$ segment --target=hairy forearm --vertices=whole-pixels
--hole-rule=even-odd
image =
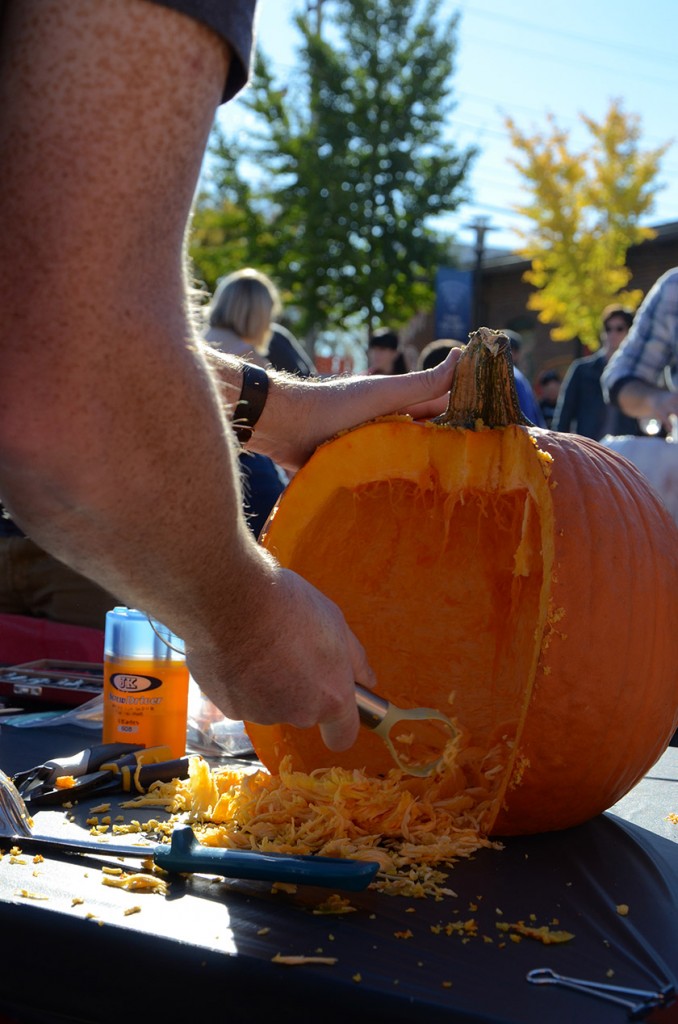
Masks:
[[[237,474],[229,428],[205,363],[193,344],[183,305],[182,241],[204,145],[228,66],[228,50],[207,30],[157,5],[126,2],[96,6],[82,0],[45,0],[38,20],[18,2],[9,29],[13,60],[0,67],[0,276],[4,305],[0,351],[4,386],[0,408],[0,493],[20,523],[37,542],[129,603],[148,608],[179,633],[218,629],[229,588],[217,599],[216,581],[240,573],[246,582],[267,568],[242,520]],[[60,73],[35,58],[48,52]]]
[[[208,135],[229,67],[230,46],[204,26],[162,5],[129,0],[41,0],[39,18],[33,1],[15,0],[5,10],[0,75],[0,285],[4,303],[0,351],[0,495],[39,544],[102,584],[124,602],[152,613],[186,641],[192,676],[230,717],[267,723],[285,721],[304,728],[317,723],[335,750],[352,744],[358,728],[354,683],[374,683],[364,652],[335,605],[295,574],[282,569],[255,542],[242,517],[236,453],[228,413],[241,388],[239,364],[211,356],[212,372],[192,336],[183,304],[182,241]],[[418,403],[417,416],[439,413],[453,375],[453,358],[431,371],[397,378],[298,383],[273,374],[268,401],[248,446],[292,468],[302,464],[323,440],[364,420]]]
[[[36,380],[31,393],[23,387],[21,403],[6,403],[2,424],[2,496],[26,532],[55,555],[96,580],[129,605],[148,609],[182,635],[200,628],[190,617],[198,613],[209,630],[226,614],[229,594],[241,601],[243,588],[224,587],[224,580],[251,579],[259,555],[241,516],[237,466],[228,424],[206,370],[195,353],[163,331],[162,340],[149,330],[115,338],[116,375],[99,366],[65,367],[63,374],[43,372],[37,352],[30,368]],[[14,379],[24,361],[14,360],[8,378]],[[43,391],[38,381],[49,375],[51,386]],[[220,610],[211,607],[221,589]],[[40,411],[26,415],[30,407]]]
[[[434,416],[444,411],[460,350],[455,348],[444,362],[430,370],[395,376],[353,376],[322,380],[301,378],[269,369],[270,387],[267,401],[247,448],[268,456],[293,473],[310,458],[317,446],[340,432],[382,415],[405,411],[419,418]],[[224,406],[230,410],[239,397],[242,380],[237,361],[214,350],[205,348],[206,358],[218,381]]]

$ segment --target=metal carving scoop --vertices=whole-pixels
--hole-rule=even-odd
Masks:
[[[424,764],[413,764],[402,759],[391,738],[391,731],[397,722],[432,720],[443,723],[450,733],[450,738],[455,738],[459,733],[449,718],[436,709],[419,707],[411,709],[402,709],[356,683],[356,697],[361,724],[375,732],[384,742],[398,767],[404,772],[413,776],[426,777],[434,773],[442,761],[442,755],[434,761]]]

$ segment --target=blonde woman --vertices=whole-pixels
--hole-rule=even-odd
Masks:
[[[270,365],[267,355],[269,341],[272,333],[271,320],[281,312],[282,306],[279,294],[273,282],[264,274],[252,268],[244,268],[222,279],[215,292],[209,310],[209,326],[205,334],[205,341],[221,352],[239,357],[263,367]],[[239,455],[243,493],[243,507],[249,527],[257,537],[289,479],[285,471],[266,456],[243,450]]]
[[[272,334],[271,323],[282,311],[282,305],[278,291],[272,281],[264,274],[252,268],[245,268],[229,275],[220,281],[209,308],[209,326],[205,334],[205,340],[224,353],[238,356],[265,367],[270,362],[267,358],[268,346]]]

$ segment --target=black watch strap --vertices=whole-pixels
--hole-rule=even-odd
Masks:
[[[232,421],[232,425],[238,441],[244,445],[251,439],[255,426],[259,419],[266,403],[269,386],[269,379],[265,369],[250,363],[244,363],[242,371],[243,375],[243,381],[240,396],[235,405]]]

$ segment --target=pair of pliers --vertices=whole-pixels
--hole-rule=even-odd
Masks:
[[[81,751],[69,757],[53,759],[14,776],[14,783],[26,803],[34,806],[64,803],[95,792],[119,791],[144,793],[153,782],[187,777],[188,771],[188,757],[172,759],[170,749],[164,746],[148,748],[129,744],[100,744]]]

